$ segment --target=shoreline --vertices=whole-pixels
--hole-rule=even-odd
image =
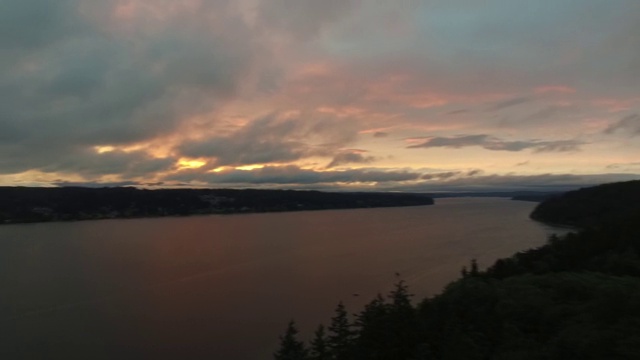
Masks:
[[[7,220],[0,222],[0,226],[20,225],[60,223],[72,223],[90,221],[117,220],[140,220],[145,219],[182,218],[203,216],[219,216],[223,217],[227,216],[240,215],[275,214],[286,213],[318,212],[324,211],[357,210],[391,208],[411,207],[432,206],[436,205],[435,201],[434,203],[430,204],[401,205],[349,207],[323,208],[311,209],[291,209],[277,210],[255,211],[239,211],[219,212],[180,214],[158,215],[126,216],[105,217],[85,218],[63,219],[57,219],[33,221],[13,221]]]

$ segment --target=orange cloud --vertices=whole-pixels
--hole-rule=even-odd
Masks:
[[[364,114],[367,110],[363,108],[358,107],[346,106],[348,107],[339,108],[324,106],[326,107],[320,107],[315,110],[321,113],[331,114],[339,117],[345,117],[356,116]]]

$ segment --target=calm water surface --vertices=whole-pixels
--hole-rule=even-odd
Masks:
[[[395,272],[399,272],[418,298],[439,292],[445,284],[457,278],[462,267],[475,257],[482,267],[515,252],[543,244],[553,230],[527,219],[536,203],[491,198],[436,199],[436,206],[175,218],[97,221],[0,226],[0,358],[21,359],[50,358],[125,359],[129,358],[250,360],[269,359],[288,320],[295,319],[303,333],[310,334],[317,325],[329,319],[337,302],[343,300],[351,312],[356,312],[379,292],[388,293],[396,279]]]

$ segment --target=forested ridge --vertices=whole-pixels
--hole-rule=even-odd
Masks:
[[[609,224],[614,225],[633,222],[640,218],[640,180],[625,182],[611,183],[569,192],[562,195],[553,197],[538,205],[531,215],[534,219],[545,222],[577,226],[583,228],[592,228]]]
[[[23,187],[0,187],[0,223],[13,223],[121,218],[172,216],[181,216],[197,214],[218,214],[335,209],[429,205],[433,204],[433,198],[422,194],[402,193],[374,193],[302,191],[285,190],[231,189],[168,189],[148,190],[129,187],[97,188],[75,187],[45,188]]]
[[[552,236],[546,245],[518,253],[483,270],[473,261],[461,271],[461,278],[448,285],[441,294],[414,302],[406,285],[401,280],[387,296],[379,296],[355,314],[350,314],[340,303],[336,309],[336,315],[318,330],[310,343],[299,342],[295,322],[290,323],[281,339],[280,349],[273,355],[276,360],[349,360],[353,359],[400,360],[439,359],[443,360],[578,359],[640,359],[640,200],[640,180],[587,188],[557,196],[538,205],[531,217],[537,220],[580,227],[578,231],[562,236]]]

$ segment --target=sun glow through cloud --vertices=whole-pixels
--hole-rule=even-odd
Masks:
[[[255,165],[248,165],[235,167],[236,170],[249,171],[256,169],[260,169],[264,168],[264,165],[257,165],[253,164]]]
[[[98,154],[101,154],[111,152],[116,150],[116,148],[112,146],[95,146],[94,149]]]
[[[183,169],[187,168],[188,169],[195,169],[200,168],[205,165],[206,165],[207,161],[198,160],[180,159],[178,162],[179,167]]]

